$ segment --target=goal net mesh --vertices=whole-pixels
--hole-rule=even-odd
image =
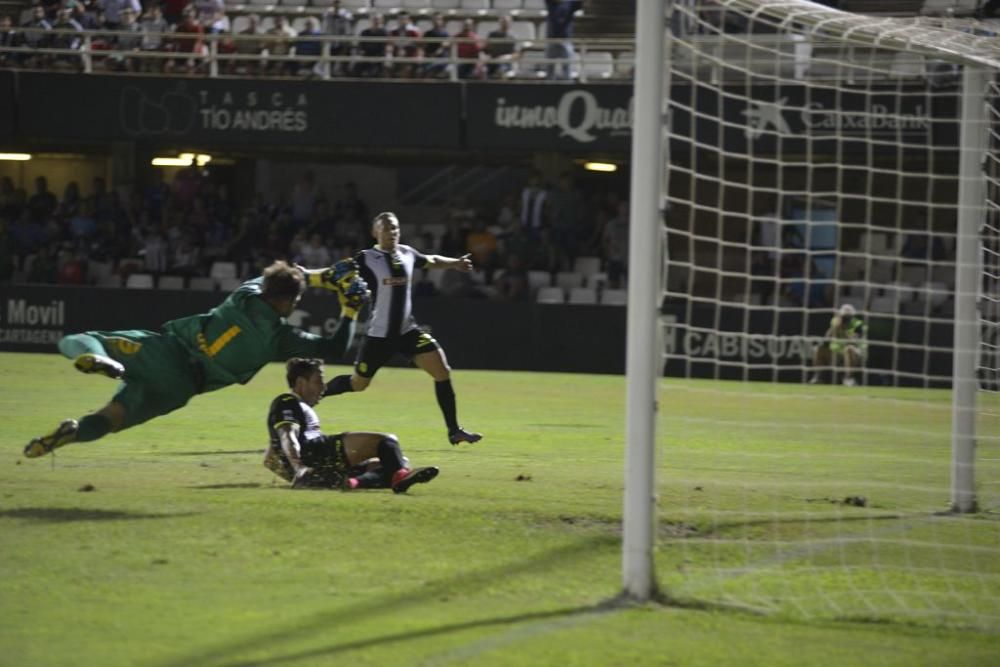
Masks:
[[[1000,338],[1000,96],[994,75],[984,98],[988,126],[982,131],[984,201],[974,204],[980,218],[977,309],[981,333],[978,358],[976,514],[946,515],[950,494],[953,334],[955,302],[962,68],[1000,71],[1000,51],[987,26],[973,21],[886,18],[848,14],[800,0],[673,2],[668,35],[667,159],[664,185],[663,366],[657,452],[659,458],[657,576],[668,596],[701,604],[740,607],[775,615],[975,627],[1000,632]],[[856,311],[855,360],[827,332],[844,304]]]

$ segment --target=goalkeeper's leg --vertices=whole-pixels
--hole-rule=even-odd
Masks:
[[[100,338],[92,334],[84,333],[66,336],[58,342],[58,350],[66,357],[73,360],[75,368],[83,373],[98,374],[114,379],[120,379],[124,374],[125,369],[122,364],[111,357]]]
[[[831,350],[828,342],[818,344],[813,353],[812,366],[813,371],[809,381],[810,384],[818,384],[823,381],[823,376],[831,365]]]

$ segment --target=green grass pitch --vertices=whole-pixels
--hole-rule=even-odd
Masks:
[[[383,430],[396,433],[412,463],[439,465],[441,476],[401,497],[384,490],[352,493],[286,490],[260,464],[267,406],[284,385],[281,365],[270,366],[249,384],[198,397],[182,411],[95,443],[72,445],[45,459],[24,460],[20,451],[31,437],[104,404],[115,384],[77,373],[61,356],[0,354],[0,411],[4,445],[0,459],[0,665],[132,665],[167,667],[259,665],[995,665],[1000,655],[1000,434],[997,404],[986,404],[980,425],[979,514],[972,517],[939,516],[947,501],[949,392],[664,380],[659,428],[657,577],[670,603],[629,606],[612,603],[619,590],[625,379],[613,376],[455,371],[461,422],[487,435],[477,446],[449,447],[428,376],[414,369],[385,368],[366,393],[326,399],[317,409],[326,431]],[[863,507],[844,501],[863,496]]]

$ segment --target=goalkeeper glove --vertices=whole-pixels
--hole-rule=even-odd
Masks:
[[[356,320],[360,310],[368,300],[370,295],[366,281],[361,278],[356,276],[345,290],[335,289],[340,304],[342,315],[350,319]]]
[[[341,293],[346,291],[357,276],[357,263],[351,258],[346,258],[338,261],[328,268],[320,269],[307,269],[300,267],[307,279],[308,286],[320,288]]]

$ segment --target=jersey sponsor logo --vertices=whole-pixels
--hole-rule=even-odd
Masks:
[[[395,286],[400,286],[408,284],[408,278],[404,277],[384,277],[382,281],[382,285]]]

